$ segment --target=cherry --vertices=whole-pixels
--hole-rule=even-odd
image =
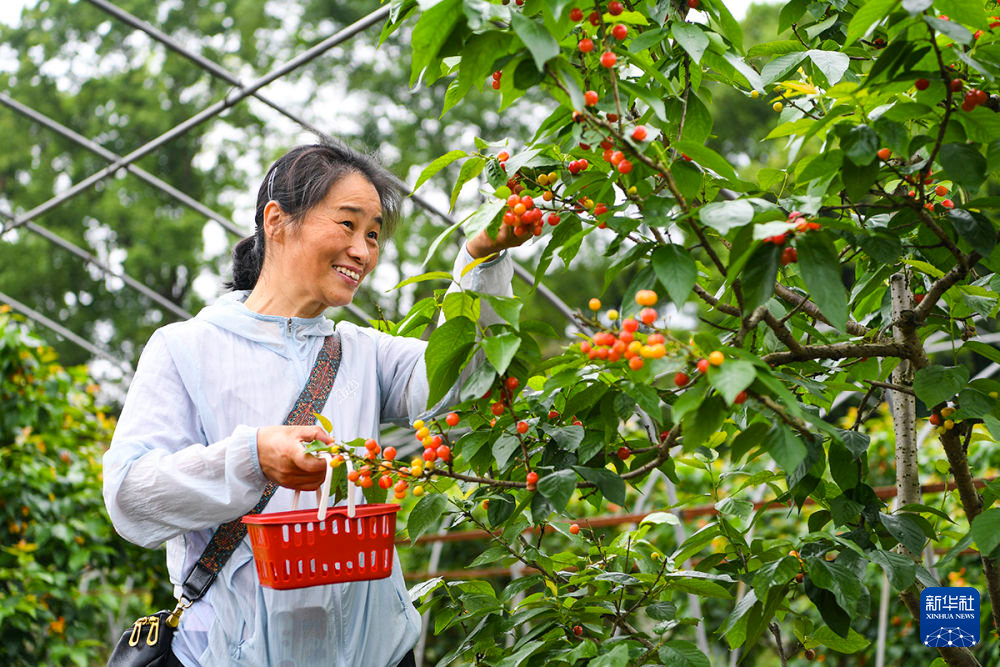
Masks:
[[[391,476],[386,474],[379,477],[379,486],[383,489],[387,489],[391,487],[393,483]]]
[[[801,584],[804,580],[804,573],[800,572],[796,575],[796,581]]]
[[[608,121],[613,123],[618,121],[619,117],[617,114],[613,113],[607,113],[606,117]]]
[[[506,388],[510,391],[513,391],[517,389],[519,385],[519,380],[515,377],[508,377],[505,383]]]
[[[558,213],[553,212],[548,214],[547,220],[548,224],[552,226],[558,225],[561,219]]]
[[[578,534],[580,530],[578,523],[573,523],[569,528],[569,532],[574,535]],[[578,635],[582,633],[582,628],[579,626],[575,626],[574,631]],[[580,630],[580,632],[577,632],[578,627]]]
[[[621,161],[625,159],[624,153],[620,151],[612,151],[608,160],[609,163],[615,166],[617,166]],[[611,150],[610,148],[606,150]]]
[[[612,29],[612,36],[620,41],[625,39],[628,34],[628,28],[623,24],[616,24]]]
[[[493,415],[497,416],[501,416],[505,410],[505,406],[500,402],[496,402],[491,405],[491,411]]]
[[[681,387],[685,386],[690,381],[690,377],[684,372],[682,371],[677,373],[674,377],[674,382],[676,386]]]
[[[963,81],[960,79],[952,79],[949,84],[950,90],[953,92],[958,92],[962,90],[963,86]]]
[[[608,207],[603,203],[599,203],[595,205],[593,212],[595,216],[599,216],[604,214],[608,211]]]
[[[384,459],[389,461],[394,460],[397,454],[396,448],[389,446],[384,449],[382,453]]]
[[[891,150],[888,148],[882,148],[877,151],[877,155],[880,160],[885,161],[889,159],[891,155]]]
[[[588,308],[593,311],[598,311],[601,307],[601,301],[595,297],[590,299],[588,303]]]
[[[948,192],[948,188],[943,185],[938,185],[935,189],[935,193],[939,196],[945,196]]]
[[[424,449],[422,457],[426,461],[432,461],[436,460],[437,456],[436,450],[432,447],[428,447]]]
[[[435,449],[438,458],[446,462],[450,459],[451,453],[450,447],[442,444]]]
[[[581,625],[576,625],[573,627],[573,631],[576,636],[581,636],[583,633],[583,629]],[[570,529],[571,533],[576,534],[578,533],[579,529],[577,525],[573,524]],[[573,527],[577,528],[577,532],[573,532]]]
[[[459,423],[460,419],[458,413],[451,412],[446,416],[445,420],[448,425],[454,427]]]
[[[644,141],[648,135],[647,130],[644,125],[639,125],[634,129],[632,134],[632,138],[637,141]]]
[[[592,39],[588,38],[585,38],[579,41],[578,47],[581,52],[586,53],[593,51],[594,47],[594,43]]]
[[[631,449],[625,446],[621,446],[617,451],[617,456],[623,461],[628,459],[631,455]]]
[[[642,322],[650,326],[658,318],[658,314],[656,310],[651,308],[644,308],[639,312],[639,317]]]
[[[708,360],[703,358],[697,362],[696,366],[699,372],[703,374],[707,372],[710,365]]]
[[[617,56],[612,52],[608,51],[603,53],[601,57],[600,62],[602,66],[609,69],[614,67],[617,61]]]
[[[575,7],[570,10],[569,17],[573,22],[580,22],[583,18],[583,11],[579,8]]]
[[[642,358],[635,356],[630,359],[628,364],[630,368],[635,371],[641,370],[644,366],[644,362]]]
[[[595,90],[589,90],[584,93],[584,98],[586,106],[593,106],[598,103],[599,97]]]
[[[624,10],[624,6],[620,1],[616,0],[612,0],[608,5],[608,13],[614,16],[620,15]]]
[[[540,475],[533,471],[527,474],[526,479],[527,488],[530,492],[535,489]]]
[[[516,429],[518,433],[523,435],[528,431],[530,427],[528,423],[524,421],[519,421],[517,424]]]
[[[924,78],[920,78],[915,81],[915,86],[917,90],[921,91],[925,90],[929,87],[930,83],[928,79]]]
[[[783,249],[780,261],[783,266],[787,266],[788,264],[797,262],[798,258],[796,249],[790,246]]]
[[[638,330],[639,324],[635,319],[631,318],[626,318],[622,323],[622,330],[628,332],[633,333]]]
[[[549,419],[552,420],[559,418],[560,414],[559,412],[553,409],[549,411],[548,416]]]
[[[717,350],[710,353],[708,359],[710,364],[714,366],[720,366],[724,363],[725,359],[725,355],[721,351]]]
[[[943,199],[940,203],[943,208],[950,209],[954,208],[955,204],[954,203],[951,199]]]
[[[743,389],[734,399],[734,404],[741,404],[746,401],[748,397],[747,392]]]
[[[588,21],[594,26],[598,26],[601,21],[601,16],[599,12],[595,11],[588,14]]]
[[[804,652],[804,657],[808,660],[814,660],[816,657],[816,653],[814,649],[806,649]]]
[[[619,172],[623,174],[627,174],[631,172],[633,167],[632,163],[627,160],[622,160],[617,166]]]
[[[690,9],[698,9],[698,8],[700,4],[700,0],[688,0],[687,4]]]
[[[923,293],[916,293],[918,294],[914,294],[914,299],[915,303],[919,305],[924,299],[926,295]]]
[[[644,289],[642,290],[638,290],[635,295],[635,300],[638,305],[645,306],[650,306],[655,305],[658,299],[657,293],[653,290],[648,290]]]

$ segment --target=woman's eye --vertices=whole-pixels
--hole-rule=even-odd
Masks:
[[[353,221],[347,220],[343,221],[341,221],[341,223],[351,229],[353,229],[354,225]]]
[[[376,241],[378,240],[378,233],[374,231],[372,231],[368,233],[368,238],[369,238]]]

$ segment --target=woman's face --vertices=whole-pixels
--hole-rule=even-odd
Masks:
[[[362,174],[350,173],[332,186],[324,199],[307,213],[298,226],[279,228],[273,240],[279,249],[277,283],[301,317],[319,316],[327,307],[349,305],[361,282],[378,261],[382,216],[381,202],[375,187]]]

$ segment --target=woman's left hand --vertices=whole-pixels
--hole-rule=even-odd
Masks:
[[[526,232],[519,236],[514,234],[513,227],[501,224],[496,240],[490,236],[488,231],[484,229],[467,242],[467,249],[470,255],[476,259],[500,252],[508,248],[519,246],[533,236],[532,226],[527,226]]]

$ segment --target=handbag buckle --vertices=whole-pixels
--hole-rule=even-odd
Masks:
[[[132,627],[132,631],[129,638],[128,645],[133,647],[138,645],[140,638],[142,625],[147,621],[146,617],[141,617],[135,621]]]
[[[146,644],[149,646],[154,646],[158,643],[159,627],[159,622],[160,620],[158,616],[151,616],[147,618],[150,625],[150,629],[146,639]]]

